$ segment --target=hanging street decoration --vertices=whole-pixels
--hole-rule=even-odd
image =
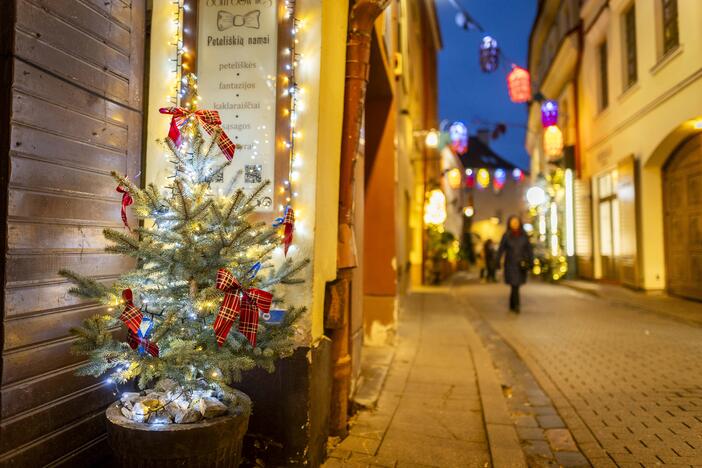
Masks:
[[[552,126],[557,125],[558,121],[558,103],[553,100],[545,100],[541,105],[541,117],[543,129]]]
[[[521,182],[524,178],[524,174],[522,170],[518,168],[514,168],[512,172],[512,176],[513,180],[517,182]]]
[[[457,121],[452,123],[449,129],[450,148],[452,149],[454,153],[458,155],[463,154],[468,150],[468,130],[466,126],[463,122]]]
[[[475,173],[472,168],[468,168],[465,172],[466,173],[465,184],[467,188],[471,189],[475,187]]]
[[[557,125],[552,125],[545,129],[543,137],[543,147],[545,155],[549,158],[557,158],[562,154],[563,146],[564,145],[562,132]]]
[[[428,194],[424,209],[424,222],[428,225],[440,225],[444,223],[447,217],[446,204],[446,198],[443,192],[438,189],[434,189]]]
[[[479,188],[483,189],[488,187],[490,183],[490,174],[488,170],[484,168],[480,168],[477,172],[477,174],[476,181]]]
[[[479,60],[481,69],[483,72],[488,73],[494,72],[499,67],[499,57],[500,51],[497,42],[493,37],[486,35],[483,38],[480,44]]]
[[[451,189],[457,189],[461,187],[462,181],[462,176],[461,172],[458,168],[454,168],[446,171],[446,177],[448,184]]]
[[[512,70],[507,77],[509,95],[512,102],[519,103],[523,103],[528,102],[531,98],[531,84],[529,71],[523,68],[513,64],[512,66]]]
[[[499,168],[494,171],[493,178],[493,188],[496,193],[500,192],[504,186],[506,181],[506,170]]]

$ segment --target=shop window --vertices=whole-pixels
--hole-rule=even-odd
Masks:
[[[300,56],[296,48],[295,34],[300,24],[295,17],[294,4],[281,0],[270,0],[251,2],[222,2],[189,0],[182,2],[154,2],[152,14],[149,73],[150,77],[150,95],[157,107],[165,105],[180,105],[180,87],[186,83],[185,74],[192,72],[198,76],[199,108],[217,110],[222,121],[222,128],[236,146],[234,159],[213,186],[215,190],[227,190],[231,184],[249,191],[266,179],[273,183],[265,188],[255,214],[260,220],[271,221],[295,195],[292,184],[297,177],[291,157],[300,151],[295,145],[302,137],[295,125],[303,98],[295,76]],[[163,124],[163,117],[155,112],[149,112],[148,120],[146,179],[150,182],[163,183],[169,168],[169,161],[163,158],[163,149],[155,141]],[[160,100],[165,93],[168,101]]]
[[[625,88],[628,88],[635,84],[638,78],[637,71],[637,56],[636,33],[635,4],[632,4],[625,12],[623,15],[623,21],[625,48],[624,46],[625,54]]]

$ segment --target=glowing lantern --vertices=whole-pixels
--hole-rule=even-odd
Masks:
[[[499,49],[496,40],[490,36],[487,35],[483,37],[480,46],[480,53],[479,58],[481,70],[486,73],[494,72],[499,67]]]
[[[474,214],[475,213],[474,208],[473,206],[466,206],[463,211],[464,216],[465,216],[468,218],[472,217]]]
[[[480,188],[485,188],[489,186],[490,182],[490,175],[488,170],[484,168],[480,168],[477,172],[476,182]]]
[[[546,202],[546,193],[541,187],[537,186],[533,186],[527,190],[526,195],[527,201],[530,207],[536,207],[541,205]],[[543,230],[545,233],[545,225]]]
[[[525,69],[513,64],[513,68],[507,77],[509,95],[511,100],[516,103],[523,103],[529,101],[531,98],[531,89],[530,76],[529,72]]]
[[[426,134],[425,141],[425,145],[429,148],[435,148],[438,146],[439,142],[439,133],[435,130],[431,130]]]
[[[543,146],[545,155],[550,158],[554,158],[561,155],[563,148],[563,136],[561,130],[555,125],[545,128],[543,139]]]
[[[449,128],[450,148],[457,154],[463,154],[467,151],[468,147],[468,130],[466,125],[459,121],[455,121]]]
[[[504,186],[506,179],[506,170],[499,168],[494,171],[493,184],[493,188],[495,192],[499,192]]]
[[[425,204],[424,219],[425,224],[440,225],[444,223],[447,217],[446,206],[446,198],[442,191],[438,189],[434,189],[429,193],[427,201]]]
[[[461,187],[462,179],[461,171],[457,168],[453,168],[446,173],[446,177],[448,182],[449,187],[453,189],[457,189]]]
[[[469,168],[465,170],[466,175],[465,184],[467,188],[471,189],[474,188],[475,184],[475,176],[474,171],[470,168]]]
[[[522,170],[518,168],[514,168],[512,172],[512,179],[518,182],[522,181],[524,178],[524,174]]]
[[[556,125],[558,122],[558,102],[551,100],[547,100],[542,103],[541,108],[541,114],[542,124],[544,128]]]

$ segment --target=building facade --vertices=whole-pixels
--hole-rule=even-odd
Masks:
[[[580,178],[590,187],[592,220],[592,276],[647,290],[665,289],[674,294],[702,299],[702,257],[700,253],[702,229],[699,207],[702,111],[702,33],[698,26],[702,18],[702,4],[683,0],[629,1],[589,1],[583,2],[581,13],[584,35],[582,66],[578,78],[580,82],[578,101],[582,158]]]
[[[541,1],[530,43],[530,69],[534,78],[534,91],[559,102],[563,111],[558,123],[563,130],[566,148],[573,145],[574,183],[572,229],[578,275],[583,277],[614,282],[639,289],[660,290],[691,298],[702,299],[702,258],[699,253],[701,235],[699,203],[700,145],[702,122],[702,66],[699,23],[702,18],[702,5],[697,2],[669,0],[642,1],[630,0],[587,0],[583,1]],[[539,117],[537,104],[533,104],[530,113],[530,130],[526,145],[532,157],[532,167],[543,167],[543,149],[535,130]],[[552,41],[539,42],[538,37],[553,37]],[[551,18],[569,17],[567,24]]]

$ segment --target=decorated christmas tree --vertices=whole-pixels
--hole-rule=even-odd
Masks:
[[[116,173],[112,174],[122,195],[122,217],[127,230],[105,229],[104,236],[111,242],[106,251],[136,258],[136,269],[122,275],[114,284],[108,285],[69,271],[60,272],[76,285],[70,290],[74,295],[99,301],[107,307],[106,313],[94,316],[72,331],[77,338],[73,351],[90,359],[79,373],[106,377],[119,385],[134,380],[140,389],[155,388],[154,397],[147,399],[144,393],[125,393],[122,413],[139,422],[191,422],[208,414],[203,402],[222,401],[230,405],[235,403],[234,392],[230,385],[241,378],[242,372],[258,366],[273,371],[275,360],[291,353],[294,344],[295,322],[304,310],[287,305],[275,291],[276,285],[300,282],[294,276],[307,264],[307,260],[294,261],[286,255],[292,238],[293,214],[290,208],[274,224],[251,221],[267,181],[248,191],[236,188],[235,180],[214,186],[233,157],[234,145],[223,132],[216,112],[197,109],[196,80],[190,75],[184,107],[160,109],[164,113],[173,115],[169,135],[163,142],[169,151],[173,169],[168,187],[158,187],[150,183],[142,190],[128,178]],[[125,208],[132,204],[137,217],[144,221],[141,226],[129,229]],[[273,261],[275,249],[281,249],[278,261]],[[281,320],[271,320],[271,313],[282,316]],[[201,415],[194,413],[193,408],[199,408]]]

